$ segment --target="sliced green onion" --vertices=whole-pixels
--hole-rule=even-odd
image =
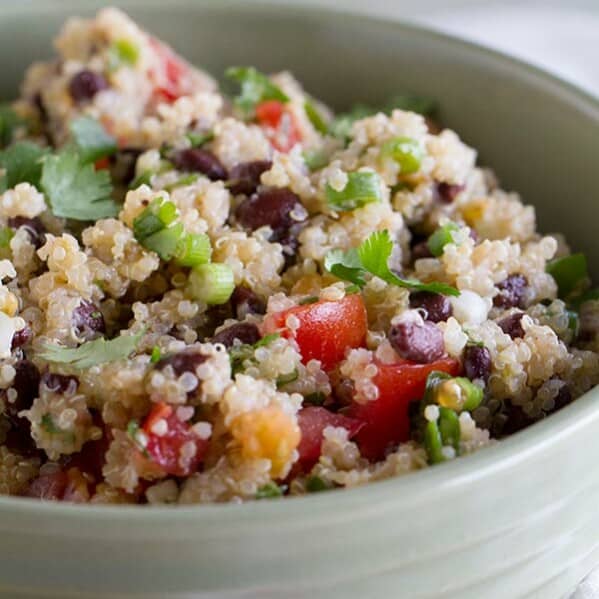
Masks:
[[[319,492],[331,489],[331,487],[327,482],[320,477],[315,475],[311,475],[306,481],[306,490],[311,493]]]
[[[173,202],[167,201],[163,201],[160,197],[153,201],[155,202],[159,199],[160,203],[157,203],[157,210],[156,214],[164,226],[168,226],[176,220],[178,216],[178,211],[176,206]]]
[[[4,227],[0,229],[0,248],[8,248],[11,240],[14,235],[14,231],[9,227]]]
[[[328,127],[325,121],[320,113],[315,106],[309,99],[304,102],[304,109],[309,120],[316,130],[321,134],[326,135]]]
[[[230,297],[235,287],[233,271],[227,264],[221,263],[213,263],[200,265],[192,269],[189,277],[190,289],[194,298],[209,305],[219,305],[225,303]]]
[[[194,173],[193,173],[180,178],[172,183],[164,186],[164,189],[169,192],[178,187],[180,187],[193,184],[199,179],[199,175]]]
[[[199,147],[212,140],[214,136],[213,132],[202,133],[204,134],[193,132],[189,132],[186,136],[190,143],[193,148]]]
[[[161,358],[161,351],[159,347],[155,345],[152,349],[150,360],[151,363],[157,363]]]
[[[443,447],[443,441],[437,423],[433,421],[428,421],[424,430],[424,447],[430,464],[436,464],[445,461],[445,458],[442,451]]]
[[[459,447],[461,431],[458,414],[453,410],[448,408],[440,407],[439,411],[438,428],[441,436],[442,442],[444,446],[452,446],[458,453]]]
[[[339,191],[327,184],[326,189],[326,196],[329,207],[338,211],[350,211],[363,206],[369,203],[382,201],[382,195],[379,174],[368,171],[361,171],[348,173],[348,180],[343,190]]]
[[[580,319],[578,313],[572,310],[567,310],[566,313],[568,316],[568,328],[572,333],[574,338],[578,337],[580,329]]]
[[[141,242],[144,247],[155,252],[162,260],[170,260],[176,253],[184,233],[183,225],[180,222],[167,228],[164,228],[146,238]]]
[[[550,274],[555,280],[558,286],[559,296],[563,298],[567,297],[573,292],[578,290],[588,277],[587,263],[586,258],[583,253],[576,253],[550,261],[546,266],[546,272]]]
[[[178,211],[174,203],[167,201],[160,197],[153,200],[133,221],[133,229],[136,239],[143,245],[159,253],[155,247],[161,247],[165,242],[165,240],[172,239],[176,236],[177,243],[183,234],[182,225],[174,225],[170,227],[175,221],[178,215]],[[163,231],[170,231],[170,233],[163,233]],[[174,253],[174,247],[170,254]],[[153,241],[149,241],[151,237]]]
[[[286,490],[286,485],[279,486],[279,485],[272,481],[264,485],[259,488],[256,493],[256,499],[268,499],[277,498],[282,496]]]
[[[385,142],[381,148],[381,155],[384,157],[390,157],[400,166],[400,174],[405,175],[417,172],[420,168],[422,160],[425,156],[425,152],[419,143],[414,139],[407,137],[398,137]]]
[[[327,164],[329,160],[328,153],[322,149],[316,149],[318,150],[305,151],[303,154],[304,161],[309,170],[313,172],[322,168]]]
[[[116,41],[115,41],[109,49],[109,55],[108,70],[113,71],[124,65],[134,66],[137,62],[139,58],[139,50],[137,46],[127,39],[121,39]]]
[[[175,260],[180,266],[193,267],[210,262],[212,250],[210,240],[206,234],[187,234],[182,237],[176,250]]]
[[[156,173],[150,170],[146,170],[132,181],[129,185],[130,190],[136,189],[144,184],[151,187],[151,179]]]
[[[483,398],[483,390],[468,379],[464,377],[456,377],[454,380],[461,388],[464,394],[464,400],[462,406],[462,411],[471,411],[479,406]]]
[[[454,242],[453,234],[459,230],[458,225],[452,222],[449,222],[436,230],[429,238],[427,244],[429,249],[433,256],[438,257],[442,255],[446,245]]]

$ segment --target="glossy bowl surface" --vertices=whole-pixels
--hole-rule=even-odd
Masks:
[[[565,596],[599,560],[599,434],[599,393],[596,389],[551,418],[487,450],[443,466],[359,489],[272,502],[175,508],[97,507],[50,504],[0,497],[0,597],[58,598],[329,599],[513,599],[523,597],[554,599]],[[131,0],[117,3],[192,60],[218,75],[229,64],[254,64],[266,71],[289,67],[312,93],[341,108],[357,100],[376,103],[401,90],[439,98],[442,120],[480,151],[480,162],[494,167],[506,188],[519,190],[527,202],[536,204],[541,230],[564,232],[576,248],[587,252],[596,280],[599,275],[599,245],[596,234],[599,211],[599,104],[595,99],[541,71],[480,47],[413,27],[332,11],[237,1]],[[3,97],[11,97],[27,64],[50,54],[50,40],[67,15],[90,13],[104,3],[86,0],[25,1],[0,6],[0,63]]]

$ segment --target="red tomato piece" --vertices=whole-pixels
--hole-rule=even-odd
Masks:
[[[154,94],[157,100],[172,103],[180,97],[191,92],[190,80],[190,68],[184,60],[180,57],[168,46],[159,41],[154,38],[150,38],[150,42],[161,61],[160,68],[150,71],[150,76],[155,85]]]
[[[419,400],[423,395],[428,374],[433,371],[444,371],[456,377],[460,372],[460,362],[451,358],[444,358],[429,364],[420,364],[404,361],[392,364],[377,363],[378,371],[373,380],[379,391],[379,397],[375,400],[364,403],[353,402],[347,411],[347,415],[365,424],[356,437],[362,455],[370,459],[375,460],[382,459],[390,448],[410,438],[409,403],[414,400]]]
[[[324,370],[328,371],[335,367],[345,356],[347,349],[360,347],[365,344],[367,329],[367,314],[361,294],[351,294],[338,301],[330,301],[322,300],[314,303],[294,307],[287,310],[269,315],[265,319],[263,325],[264,335],[281,331],[282,335],[288,338],[293,337],[298,342],[304,364],[313,359],[320,360]],[[287,327],[286,322],[289,316],[295,316],[299,322],[299,327],[293,331]]]
[[[301,140],[301,136],[293,114],[287,109],[283,103],[277,100],[268,100],[260,103],[256,107],[256,118],[273,147],[282,152],[288,152],[297,143]]]
[[[298,414],[298,421],[301,433],[301,440],[298,449],[299,454],[298,465],[302,472],[306,472],[310,470],[318,460],[320,455],[323,438],[323,431],[327,426],[347,428],[350,438],[356,435],[365,424],[344,415],[331,412],[324,408],[320,407],[305,407]]]
[[[149,440],[145,448],[151,460],[159,466],[168,474],[179,476],[186,476],[197,470],[208,448],[209,441],[199,438],[192,429],[188,422],[183,422],[178,418],[174,409],[169,404],[160,403],[155,406],[147,417],[142,427]],[[182,448],[191,442],[195,445],[195,454],[187,459],[181,459]],[[161,420],[166,423],[165,431],[157,431],[161,426]]]

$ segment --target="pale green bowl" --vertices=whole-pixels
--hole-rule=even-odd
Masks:
[[[558,598],[566,595],[599,560],[599,406],[597,389],[551,418],[479,454],[419,473],[353,490],[292,499],[248,504],[171,508],[73,506],[0,498],[0,594],[4,597],[110,597],[222,599],[389,599],[454,597],[462,599]],[[357,100],[376,102],[402,90],[439,98],[444,121],[480,150],[481,162],[494,166],[506,187],[521,191],[526,201],[537,205],[540,225],[546,231],[563,231],[576,247],[586,252],[598,276],[599,250],[597,239],[599,156],[599,103],[582,92],[531,67],[479,47],[416,28],[321,10],[229,2],[155,1],[118,3],[190,58],[217,74],[230,64],[254,64],[266,70],[290,67],[311,92],[342,108]],[[14,94],[16,84],[28,62],[49,55],[51,38],[67,15],[90,12],[102,3],[83,0],[26,3],[0,9],[0,62],[4,95]]]

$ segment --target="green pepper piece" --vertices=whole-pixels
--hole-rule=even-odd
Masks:
[[[558,286],[559,297],[563,298],[569,296],[572,292],[578,289],[583,281],[588,278],[588,274],[586,257],[581,253],[575,253],[564,257],[558,258],[547,263],[546,270],[555,280]]]
[[[450,409],[451,408],[440,407],[439,411],[438,428],[441,436],[442,442],[444,446],[451,446],[455,449],[456,453],[459,452],[460,434],[460,427],[459,418],[455,411]]]

